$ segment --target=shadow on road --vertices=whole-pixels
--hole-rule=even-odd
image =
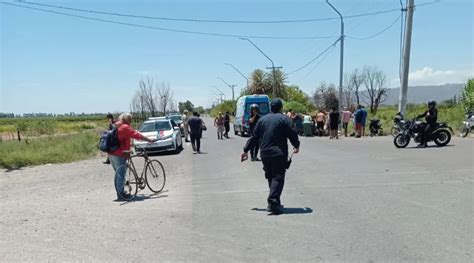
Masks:
[[[452,144],[448,144],[450,145],[441,146],[433,145],[427,145],[429,146],[422,148],[424,147],[419,147],[415,146],[411,147],[407,147],[404,149],[409,149],[414,150],[418,149],[418,150],[435,149],[449,147],[453,147],[456,145]]]
[[[283,208],[284,211],[283,215],[286,214],[309,214],[313,212],[313,209],[312,209],[308,207],[298,208],[294,208],[287,207]],[[253,208],[251,209],[252,211],[267,212],[267,210],[263,208]]]
[[[122,205],[120,206],[135,202],[139,202],[147,200],[157,199],[164,198],[168,197],[169,196],[162,193],[166,192],[168,191],[163,191],[163,192],[156,194],[146,195],[142,194],[138,194],[135,198],[134,200],[130,201],[125,201],[119,205]]]
[[[8,173],[19,170],[23,170],[23,168],[19,167],[17,168],[9,168],[3,172]]]

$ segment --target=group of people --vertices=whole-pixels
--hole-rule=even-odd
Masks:
[[[217,136],[218,140],[222,140],[225,138],[229,139],[230,125],[230,120],[231,120],[229,111],[228,113],[227,111],[224,116],[220,111],[214,121],[214,125],[217,129]]]
[[[287,115],[293,122],[296,129],[300,135],[313,136],[313,135],[322,136],[329,135],[329,139],[339,139],[338,129],[342,121],[343,134],[346,137],[350,135],[348,130],[350,121],[353,120],[354,131],[354,135],[357,139],[365,135],[365,130],[368,114],[363,105],[359,105],[356,111],[352,112],[345,106],[341,113],[335,106],[328,112],[321,110],[314,116],[302,116],[294,112],[290,109],[287,114]],[[305,126],[309,128],[305,130]]]

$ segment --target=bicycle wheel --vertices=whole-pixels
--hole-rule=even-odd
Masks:
[[[148,187],[152,192],[157,193],[161,192],[163,189],[165,185],[166,181],[166,176],[164,168],[162,164],[157,160],[152,160],[147,163],[147,164],[145,172],[146,184],[147,182]]]
[[[123,165],[119,167],[116,171],[116,176],[114,177],[117,178],[118,174],[119,173],[125,173],[124,180],[123,193],[118,195],[123,199],[129,201],[134,200],[137,194],[138,188],[138,177],[135,170],[131,169],[130,168],[128,164],[123,164]],[[117,190],[117,180],[115,178],[114,182]]]

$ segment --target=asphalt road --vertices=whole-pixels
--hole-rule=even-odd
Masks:
[[[362,138],[345,138],[331,141],[326,138],[302,138],[301,153],[295,157],[289,170],[282,200],[288,213],[278,216],[268,216],[264,210],[266,206],[267,186],[260,161],[240,163],[239,156],[245,139],[234,136],[230,140],[218,141],[212,127],[205,134],[202,149],[206,154],[193,155],[188,144],[180,155],[162,155],[153,157],[161,160],[166,168],[168,181],[163,194],[153,196],[148,190],[141,191],[139,201],[129,203],[113,202],[115,198],[112,167],[101,164],[103,157],[69,164],[39,166],[10,171],[0,171],[0,233],[0,262],[35,261],[128,261],[255,262],[278,261],[297,262],[340,261],[373,262],[387,261],[394,262],[473,262],[473,152],[474,140],[455,138],[449,147],[420,149],[395,149],[390,137]]]

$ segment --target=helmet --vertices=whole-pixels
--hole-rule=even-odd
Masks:
[[[257,104],[252,104],[250,107],[251,110],[255,109],[259,110],[259,105]]]
[[[436,106],[436,101],[429,101],[428,104],[428,106]]]

